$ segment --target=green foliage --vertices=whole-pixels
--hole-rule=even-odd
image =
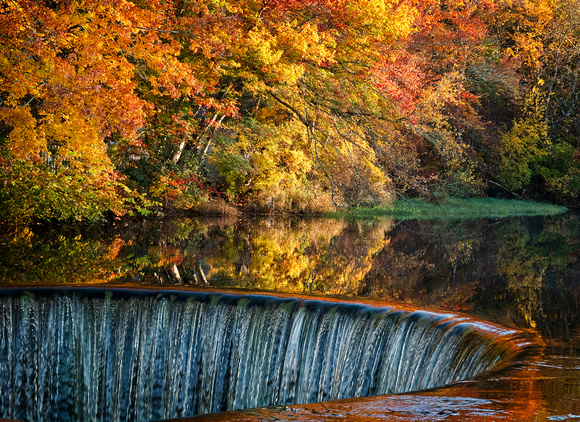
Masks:
[[[580,159],[577,148],[565,141],[561,141],[548,147],[545,154],[538,164],[538,173],[545,181],[547,191],[560,201],[564,201],[580,197]]]
[[[544,123],[539,123],[529,119],[526,119],[515,123],[511,130],[502,137],[503,148],[502,151],[502,161],[500,179],[509,189],[524,189],[530,184],[534,171],[534,167],[542,158],[546,153],[542,146],[546,143],[546,128]]]
[[[515,190],[530,189],[535,196],[545,195],[564,203],[574,201],[580,195],[580,161],[575,139],[560,128],[564,136],[560,136],[550,127],[549,122],[546,118],[546,103],[542,89],[544,83],[540,80],[540,84],[531,91],[525,101],[524,117],[516,121],[511,129],[502,136],[501,165],[500,180],[509,188]]]
[[[245,143],[243,139],[243,135],[239,135],[238,140],[231,138],[221,138],[219,145],[214,151],[210,159],[211,164],[215,167],[219,174],[224,179],[225,189],[223,189],[230,200],[238,197],[242,197],[246,192],[252,168],[248,155],[244,153]]]
[[[189,139],[196,132],[192,128],[195,124],[194,120],[187,114],[173,115],[177,121],[163,111],[157,115],[150,123],[143,135],[140,145],[131,144],[122,139],[115,145],[109,149],[109,153],[118,170],[127,176],[125,183],[133,192],[138,192],[141,197],[138,211],[142,214],[160,206],[181,209],[188,209],[197,205],[207,197],[209,188],[205,183],[201,158],[195,149],[189,148],[185,149],[181,152],[178,160],[172,159],[182,139]],[[149,197],[149,202],[143,199]]]
[[[79,220],[98,221],[102,219],[105,211],[113,210],[119,213],[123,212],[124,205],[123,195],[111,194],[114,189],[121,191],[125,187],[113,178],[103,179],[93,168],[81,173],[62,166],[54,169],[47,165],[36,165],[23,160],[14,160],[10,166],[0,168],[0,214],[5,222],[27,223],[33,220]]]

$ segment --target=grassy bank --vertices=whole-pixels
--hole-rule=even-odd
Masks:
[[[448,220],[459,219],[464,220],[484,218],[496,218],[526,216],[556,215],[568,211],[565,207],[544,203],[526,201],[495,199],[491,198],[481,199],[463,199],[449,198],[438,204],[432,203],[422,199],[401,200],[397,201],[390,207],[364,208],[356,208],[347,212],[328,213],[332,217],[342,217],[359,219],[380,218],[391,218],[399,220],[416,219],[425,219]]]

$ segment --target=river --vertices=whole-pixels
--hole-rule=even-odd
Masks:
[[[552,217],[486,219],[471,221],[388,220],[352,221],[325,219],[282,220],[271,218],[249,219],[161,219],[153,221],[122,220],[103,229],[41,227],[4,231],[0,247],[0,278],[4,287],[20,285],[84,285],[137,286],[168,289],[235,290],[245,294],[268,292],[336,298],[361,302],[376,301],[461,315],[523,331],[538,346],[533,353],[522,357],[501,372],[425,392],[382,397],[361,399],[259,411],[265,418],[273,413],[308,419],[353,416],[398,420],[580,420],[580,276],[580,217],[573,213]],[[214,416],[243,419],[247,413]]]

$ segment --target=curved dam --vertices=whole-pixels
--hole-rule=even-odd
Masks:
[[[405,392],[441,386],[475,376],[503,365],[517,347],[511,332],[450,315],[349,303],[266,296],[192,292],[161,292],[74,288],[58,290],[38,289],[0,291],[0,418],[42,421],[145,421],[193,416],[227,410],[282,404],[309,403],[355,397]]]

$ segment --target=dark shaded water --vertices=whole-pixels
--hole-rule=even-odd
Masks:
[[[576,214],[546,218],[520,218],[463,222],[396,221],[350,222],[331,220],[199,220],[185,219],[147,223],[134,222],[120,223],[101,232],[24,230],[5,232],[0,245],[0,275],[4,284],[41,282],[46,283],[94,282],[137,283],[144,285],[184,285],[327,295],[339,295],[353,298],[385,300],[441,309],[447,312],[464,312],[510,327],[528,330],[546,344],[544,351],[523,366],[520,396],[532,396],[539,420],[561,420],[580,414],[580,314],[580,220]],[[504,409],[514,397],[514,384],[497,379],[492,384],[494,401],[505,399]],[[557,381],[565,373],[565,383]]]

